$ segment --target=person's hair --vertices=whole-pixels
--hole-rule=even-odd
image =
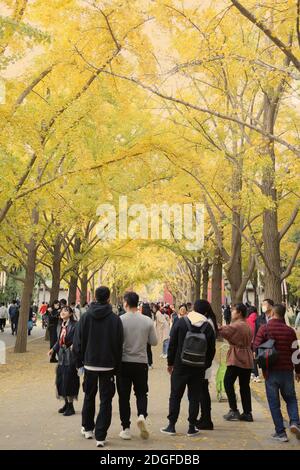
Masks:
[[[282,319],[284,319],[286,311],[286,307],[284,305],[280,304],[275,304],[272,308],[272,309],[276,316],[277,316]]]
[[[249,306],[247,309],[247,318],[250,314],[254,313],[258,313],[257,308],[254,306]]]
[[[72,308],[70,306],[66,305],[64,306],[63,306],[61,310],[67,310],[70,315],[70,320],[76,322],[74,321],[78,321],[74,318],[74,312]]]
[[[242,303],[238,303],[234,305],[235,310],[240,313],[241,313],[242,317],[245,318],[246,318],[247,314],[247,307]]]
[[[142,304],[142,310],[141,312],[142,314],[151,318],[152,317],[151,308],[149,303],[146,302]]]
[[[180,305],[178,309],[179,311],[183,306],[187,311],[187,304],[184,303]]]
[[[62,307],[67,306],[67,300],[66,299],[62,299],[58,302],[60,302],[60,306]]]
[[[262,301],[265,302],[266,302],[273,307],[274,305],[274,301],[271,299],[267,298]]]
[[[101,286],[97,288],[95,292],[95,297],[97,301],[97,302],[105,304],[106,303],[107,303],[110,297],[110,290],[108,287],[104,286]]]
[[[131,308],[137,308],[139,303],[139,295],[135,292],[129,291],[131,292],[126,292],[124,295],[124,300],[128,305]]]
[[[186,305],[188,308],[191,307],[192,307],[192,303],[191,302],[187,302]]]
[[[203,315],[208,319],[211,319],[213,323],[215,330],[216,335],[218,331],[216,316],[212,308],[210,303],[207,300],[203,299],[199,299],[195,301],[194,306],[194,311]]]
[[[60,304],[61,307],[61,305],[59,301],[58,300],[54,300],[51,306],[51,308],[55,308],[53,307],[57,304]]]

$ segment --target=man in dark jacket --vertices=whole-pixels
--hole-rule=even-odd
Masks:
[[[271,317],[267,324],[260,327],[254,342],[254,348],[256,349],[270,338],[275,339],[275,347],[278,353],[278,357],[274,365],[264,373],[265,379],[266,392],[269,406],[275,427],[275,434],[272,435],[273,439],[283,442],[287,442],[288,438],[285,429],[280,407],[280,401],[279,392],[286,403],[288,413],[290,420],[290,431],[300,439],[299,415],[294,383],[294,368],[295,370],[295,377],[298,382],[300,381],[300,370],[299,351],[296,334],[294,330],[285,324],[284,318],[285,314],[285,307],[280,304],[273,306]]]
[[[9,308],[9,316],[10,318],[12,335],[17,334],[18,325],[19,315],[19,307],[16,301],[14,300]]]
[[[205,316],[199,313],[192,311],[185,317],[178,320],[172,329],[168,351],[168,371],[171,375],[171,392],[169,402],[169,416],[168,414],[169,425],[161,430],[161,432],[170,435],[176,435],[175,425],[179,416],[181,400],[187,386],[188,390],[189,408],[189,427],[187,435],[191,437],[200,433],[196,428],[196,424],[199,411],[200,398],[205,371],[211,366],[215,353],[215,332]],[[205,333],[207,345],[207,350],[205,358],[205,367],[202,368],[183,364],[181,358],[184,342],[186,335],[189,330],[187,320],[190,324],[191,331],[197,333]]]
[[[258,317],[255,322],[255,326],[254,337],[255,337],[259,329],[262,325],[266,325],[272,315],[272,309],[274,305],[274,303],[272,299],[264,299],[262,303],[262,314],[258,316]]]
[[[75,355],[78,367],[84,366],[84,382],[83,386],[85,395],[82,413],[82,434],[88,439],[93,438],[93,431],[95,428],[95,435],[97,443],[97,447],[104,447],[106,435],[111,423],[112,411],[112,400],[115,393],[115,387],[114,376],[119,368],[122,360],[123,340],[123,328],[121,320],[117,315],[113,313],[111,304],[109,303],[110,295],[110,290],[106,287],[102,286],[95,290],[96,302],[92,302],[87,312],[83,314],[77,326],[73,344],[73,351]],[[98,384],[100,393],[100,410],[95,423],[95,400],[98,389]]]

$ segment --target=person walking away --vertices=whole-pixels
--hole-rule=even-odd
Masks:
[[[43,329],[47,328],[48,324],[48,318],[47,311],[49,306],[48,305],[46,302],[43,302],[39,310],[39,313],[41,317],[42,323],[42,329]]]
[[[2,301],[0,308],[0,331],[3,333],[5,329],[6,323],[7,318],[8,320],[8,310],[4,303]]]
[[[189,426],[187,436],[192,437],[198,434],[199,430],[196,428],[202,384],[205,377],[205,371],[211,366],[215,353],[215,334],[211,325],[205,316],[199,313],[192,311],[186,316],[178,320],[172,329],[168,352],[168,371],[171,376],[171,390],[169,404],[168,426],[161,429],[162,433],[170,435],[176,435],[176,431],[175,427],[180,413],[180,404],[186,388],[188,388],[189,412],[188,420]]]
[[[162,343],[162,353],[160,357],[164,358],[165,359],[167,358],[167,354],[169,341],[170,330],[169,319],[168,315],[159,310],[158,310],[156,314],[156,331],[159,343]]]
[[[10,318],[12,335],[17,334],[18,323],[19,317],[19,306],[16,300],[13,300],[12,303],[9,308],[9,316]]]
[[[32,305],[29,309],[28,321],[27,326],[28,332],[28,336],[32,335],[31,334],[31,332],[33,328],[33,317],[34,317]]]
[[[211,416],[211,399],[209,391],[209,381],[212,375],[212,366],[205,370],[205,376],[202,380],[202,384],[200,398],[200,410],[201,412],[200,417],[197,421],[196,425],[197,429],[202,430],[213,430],[214,428],[213,422]],[[208,301],[204,299],[200,299],[195,302],[194,307],[194,311],[201,314],[205,316],[210,324],[214,332],[216,338],[218,330],[217,324],[216,317],[212,309],[211,305]]]
[[[151,319],[152,323],[153,321],[151,309],[149,303],[143,303],[141,313]],[[153,357],[151,344],[147,344],[147,349],[148,365],[149,369],[153,369]]]
[[[231,321],[231,309],[230,305],[227,305],[224,310],[224,311],[223,315],[224,319],[226,325],[229,325]]]
[[[65,402],[63,406],[57,411],[65,416],[70,416],[75,414],[75,411],[73,403],[78,397],[80,383],[72,350],[74,335],[77,322],[76,321],[73,314],[73,310],[68,306],[67,306],[60,310],[60,317],[62,321],[60,331],[58,335],[58,339],[52,349],[48,352],[48,356],[52,357],[55,352],[58,357],[58,363],[56,371],[56,382],[57,398]]]
[[[84,401],[82,411],[82,425],[81,432],[85,438],[89,439],[93,438],[93,432],[95,429],[96,447],[104,447],[107,433],[111,423],[112,413],[112,400],[115,393],[115,385],[114,376],[120,368],[122,358],[123,346],[123,328],[121,320],[113,311],[110,302],[110,291],[108,287],[102,286],[97,288],[95,293],[96,301],[91,303],[89,308],[79,321],[75,333],[73,345],[73,352],[75,355],[78,368],[84,367],[84,381],[83,386],[84,394]],[[100,395],[100,408],[95,424],[95,399],[99,387]]]
[[[136,396],[137,416],[137,425],[140,430],[141,439],[148,439],[149,435],[146,425],[148,398],[147,400],[148,388],[148,364],[147,345],[156,346],[158,342],[152,318],[145,314],[139,314],[138,309],[139,296],[134,292],[127,292],[124,296],[124,306],[126,313],[121,317],[124,333],[124,339],[122,361],[121,369],[117,377],[117,386],[119,398],[119,405],[121,424],[123,429],[120,433],[121,439],[131,439],[130,424],[131,411],[130,408],[130,398],[132,385]],[[143,309],[147,304],[143,304]],[[148,306],[145,310],[148,312]]]
[[[48,320],[49,337],[50,343],[50,350],[54,348],[52,347],[56,344],[58,337],[58,326],[60,315],[60,304],[58,300],[55,300],[52,306],[48,308],[47,312]],[[50,363],[57,363],[56,353],[53,349],[53,353],[51,357],[50,355]]]
[[[247,309],[247,316],[246,320],[251,330],[253,336],[252,341],[252,350],[254,353],[254,348],[253,344],[255,336],[256,322],[258,315],[257,308],[254,306],[249,306]],[[261,381],[259,375],[258,367],[255,358],[253,360],[253,369],[251,375],[251,380],[253,380],[253,382],[260,383]]]
[[[273,439],[282,442],[287,442],[288,440],[281,411],[280,398],[279,394],[281,395],[286,404],[290,422],[289,430],[300,440],[300,430],[299,413],[294,382],[294,369],[296,382],[300,382],[300,375],[299,350],[296,333],[293,329],[285,324],[285,307],[280,304],[272,306],[272,314],[267,325],[262,325],[258,331],[254,343],[254,348],[256,349],[270,338],[275,339],[275,347],[278,354],[278,358],[271,368],[264,371],[266,393],[269,406],[275,428],[275,432],[272,436]]]
[[[222,326],[219,329],[219,333],[223,338],[227,340],[230,346],[227,355],[227,367],[224,379],[224,386],[228,398],[230,409],[228,413],[223,418],[228,421],[244,421],[253,422],[250,383],[251,371],[253,368],[253,355],[251,346],[252,342],[252,333],[250,328],[246,321],[247,309],[244,304],[236,304],[232,310],[232,321],[230,325]],[[242,414],[238,411],[234,385],[237,378],[239,379],[240,394],[243,410]]]

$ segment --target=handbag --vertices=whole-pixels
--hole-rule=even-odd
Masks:
[[[275,345],[275,341],[274,339],[269,337],[268,324],[267,326],[267,330],[268,340],[260,345],[257,349],[257,355],[256,359],[259,366],[262,370],[267,370],[273,366],[276,362],[278,358],[278,352],[276,349]]]

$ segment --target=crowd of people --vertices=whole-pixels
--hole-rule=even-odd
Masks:
[[[199,299],[194,302],[176,306],[160,302],[156,303],[141,302],[136,292],[126,292],[122,303],[115,312],[110,302],[110,290],[103,286],[96,289],[94,301],[81,307],[74,303],[69,305],[65,299],[55,300],[51,306],[44,301],[39,309],[35,303],[31,305],[28,315],[28,334],[30,335],[39,312],[43,327],[48,329],[50,342],[49,357],[51,363],[57,363],[56,376],[57,397],[65,402],[58,412],[66,416],[75,415],[74,402],[78,398],[81,377],[84,394],[81,432],[86,439],[96,438],[97,447],[104,447],[112,416],[112,400],[117,389],[119,400],[119,410],[121,426],[120,438],[131,440],[131,418],[130,399],[132,387],[136,398],[137,423],[142,439],[150,437],[147,425],[148,407],[148,373],[153,367],[152,347],[159,345],[162,357],[167,363],[167,370],[170,375],[170,391],[168,421],[160,432],[170,435],[176,435],[176,424],[179,418],[181,401],[187,388],[188,408],[188,436],[193,437],[203,430],[214,430],[209,384],[212,376],[212,365],[216,351],[216,339],[225,340],[228,344],[226,371],[222,380],[230,408],[224,416],[225,421],[236,421],[253,422],[250,381],[261,382],[259,366],[265,381],[266,396],[275,428],[272,438],[281,442],[287,442],[288,438],[281,410],[280,395],[286,403],[289,420],[289,428],[300,440],[300,427],[298,407],[294,380],[300,382],[300,353],[295,329],[288,326],[285,321],[286,308],[283,304],[274,305],[273,299],[264,299],[260,314],[255,306],[240,304],[223,306],[223,323],[219,324],[208,300]],[[8,319],[10,323],[12,335],[17,334],[20,302],[15,300],[8,306],[0,303],[0,332],[4,331]],[[238,409],[235,386],[238,379],[242,411]],[[98,390],[100,395],[100,410],[96,417],[95,400]]]
[[[171,305],[159,303],[153,304],[140,302],[136,292],[126,292],[124,300],[115,313],[110,302],[110,290],[103,286],[96,289],[95,298],[78,320],[74,309],[63,301],[54,304],[49,316],[49,328],[53,323],[53,331],[50,335],[50,362],[57,362],[56,379],[57,397],[65,401],[59,412],[66,416],[75,415],[74,403],[79,393],[81,376],[84,395],[81,434],[88,439],[95,439],[98,447],[104,447],[112,417],[112,401],[117,389],[119,400],[119,411],[121,426],[120,439],[131,440],[131,416],[130,399],[132,387],[136,398],[137,422],[142,440],[150,437],[147,425],[148,407],[148,373],[153,367],[152,347],[159,344],[162,349],[161,357],[167,361],[167,370],[170,375],[170,391],[168,421],[160,432],[170,435],[176,435],[176,425],[180,412],[180,404],[186,390],[189,404],[187,437],[197,436],[201,431],[214,429],[209,385],[216,348],[216,339],[226,340],[229,346],[224,384],[230,410],[223,416],[226,421],[253,422],[250,381],[259,379],[258,364],[262,367],[266,386],[266,394],[275,429],[273,439],[285,443],[288,439],[280,407],[280,393],[286,404],[290,420],[289,428],[300,440],[300,422],[294,380],[300,381],[300,361],[295,360],[299,351],[295,331],[285,323],[285,308],[282,304],[274,305],[271,299],[264,299],[261,315],[251,306],[240,303],[230,307],[230,320],[225,321],[223,325],[219,324],[208,300],[196,300],[193,305],[182,304],[176,309]],[[264,346],[271,338],[273,346],[267,350],[271,358],[277,356],[270,367],[261,366],[261,357]],[[238,409],[235,387],[238,378],[242,412]],[[99,389],[100,409],[96,414],[95,401]]]
[[[11,329],[11,335],[17,335],[19,318],[20,308],[20,300],[14,300],[7,306],[3,301],[0,305],[0,332],[4,332],[7,322],[9,321]],[[36,324],[38,308],[36,303],[32,303],[29,309],[27,327],[29,337],[33,328]]]

